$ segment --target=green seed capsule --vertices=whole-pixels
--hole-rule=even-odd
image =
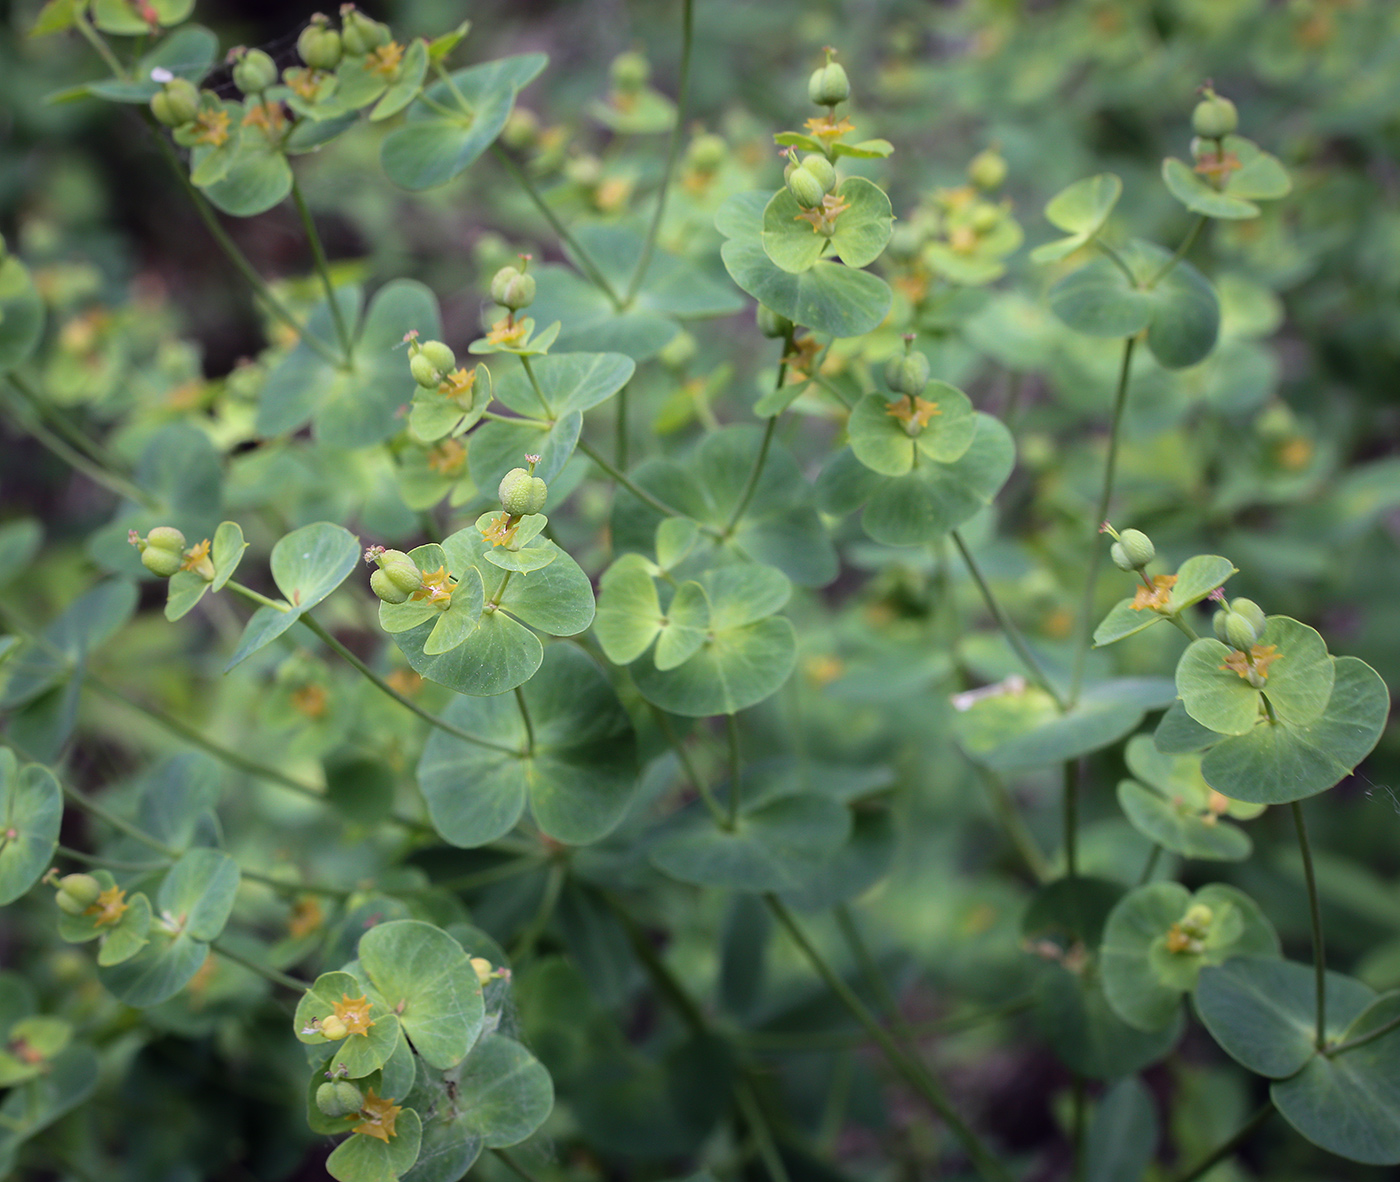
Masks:
[[[244,50],[238,57],[232,71],[233,81],[243,94],[260,94],[278,81],[278,70],[272,58],[261,49]]]
[[[417,385],[426,389],[436,389],[442,379],[442,373],[425,354],[420,352],[412,356],[409,361],[410,371]]]
[[[443,342],[435,340],[423,341],[418,354],[426,358],[438,373],[448,373],[456,368],[456,357],[452,349]]]
[[[1126,529],[1121,533],[1113,551],[1121,550],[1127,565],[1120,564],[1115,554],[1114,561],[1122,570],[1142,570],[1155,559],[1155,546],[1147,535],[1137,529]]]
[[[928,358],[921,352],[910,350],[909,352],[892,357],[886,364],[884,374],[886,383],[892,391],[915,397],[921,395],[929,383],[931,370]]]
[[[1216,612],[1212,619],[1212,626],[1217,638],[1223,643],[1229,644],[1227,625],[1231,613],[1227,607]]]
[[[1248,652],[1258,641],[1259,633],[1247,617],[1231,610],[1226,616],[1225,624],[1226,642],[1236,649]]]
[[[1229,606],[1230,611],[1245,618],[1258,635],[1262,635],[1267,623],[1265,614],[1258,604],[1251,600],[1243,597],[1238,597],[1231,602]]]
[[[406,553],[396,550],[386,550],[374,559],[380,566],[370,577],[371,588],[380,599],[391,604],[403,603],[423,587],[423,576],[416,564]]]
[[[1201,137],[1219,139],[1234,132],[1238,126],[1238,114],[1235,105],[1229,100],[1217,95],[1212,90],[1207,90],[1203,99],[1198,103],[1193,112],[1192,123],[1193,131]]]
[[[802,162],[801,167],[810,173],[821,183],[824,193],[829,193],[835,189],[837,182],[837,175],[833,164],[823,155],[819,153],[812,153],[805,156]]]
[[[364,1104],[364,1097],[357,1086],[348,1080],[339,1080],[321,1084],[316,1091],[316,1105],[323,1114],[332,1118],[350,1116],[360,1111]]]
[[[535,298],[536,286],[534,277],[513,266],[507,266],[500,269],[492,279],[490,290],[492,298],[496,303],[514,312],[529,306]]]
[[[545,480],[533,476],[523,468],[515,468],[508,472],[499,484],[498,493],[503,508],[512,516],[519,517],[540,513],[546,503],[548,491]]]
[[[826,192],[820,180],[804,167],[799,167],[794,169],[787,179],[787,187],[799,205],[805,208],[813,208],[821,205]]]
[[[343,53],[340,33],[331,27],[327,18],[322,14],[316,14],[311,18],[311,22],[298,37],[297,46],[298,53],[306,65],[314,69],[331,70],[338,65]]]
[[[847,100],[850,94],[850,84],[845,70],[840,64],[828,61],[824,66],[818,68],[810,77],[808,91],[810,101],[816,104],[833,107]]]
[[[988,148],[977,154],[968,165],[968,178],[980,189],[990,192],[1000,187],[1005,181],[1008,170],[1007,161],[993,148]]]
[[[351,4],[344,4],[341,9],[342,23],[341,43],[345,52],[354,55],[365,55],[390,41],[390,30],[387,26],[364,15]]]
[[[57,903],[61,910],[70,915],[80,915],[97,901],[102,889],[100,883],[91,875],[83,873],[75,873],[66,876],[59,880],[58,886]]]
[[[137,542],[141,549],[141,561],[148,570],[160,577],[171,577],[180,570],[184,560],[183,553],[186,543],[183,533],[174,527],[154,527],[145,539]]]
[[[201,101],[198,88],[185,78],[173,78],[150,101],[150,108],[158,121],[169,127],[179,127],[195,119],[199,111]]]
[[[728,155],[728,145],[721,136],[714,134],[703,134],[692,140],[687,149],[686,162],[694,171],[707,174],[715,172],[721,167]]]

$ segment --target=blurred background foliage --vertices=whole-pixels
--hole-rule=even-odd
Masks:
[[[896,155],[872,168],[906,225],[963,183],[970,158],[995,143],[1009,165],[1004,195],[1029,247],[1055,236],[1040,212],[1046,199],[1079,176],[1112,170],[1125,180],[1117,219],[1158,242],[1176,243],[1190,221],[1158,179],[1163,155],[1185,155],[1195,91],[1207,79],[1239,105],[1242,130],[1289,166],[1295,190],[1254,221],[1213,226],[1192,258],[1218,282],[1225,314],[1221,348],[1205,365],[1173,375],[1141,362],[1129,404],[1120,521],[1149,531],[1165,557],[1220,552],[1242,568],[1230,590],[1321,627],[1335,652],[1362,655],[1394,686],[1400,669],[1400,8],[1387,0],[804,1],[699,0],[691,120],[730,146],[715,178],[698,171],[667,222],[665,242],[717,270],[718,237],[705,216],[728,190],[779,184],[772,134],[805,118],[804,81],[824,45],[837,45],[852,80],[859,129],[895,143]],[[79,37],[27,38],[38,0],[0,2],[0,231],[33,268],[58,327],[47,386],[131,459],[155,425],[220,405],[210,431],[241,452],[253,447],[235,409],[245,363],[273,339],[156,152],[137,108],[50,98],[101,70]],[[878,552],[847,527],[842,577],[794,608],[805,651],[795,683],[819,756],[885,765],[910,786],[897,805],[898,856],[881,892],[876,951],[913,1017],[947,1017],[944,990],[993,1004],[1018,997],[1028,974],[1015,935],[1025,889],[1008,874],[974,775],[951,752],[943,670],[900,664],[901,644],[936,627],[943,596],[980,611],[964,575],[938,561]],[[1020,465],[998,505],[967,531],[1021,624],[1051,652],[1068,628],[1112,383],[1114,352],[1076,342],[1034,296],[1051,277],[1019,248],[970,275],[897,250],[882,265],[939,376],[1015,425]],[[704,1124],[705,1063],[628,1073],[628,1056],[656,1030],[620,929],[587,893],[570,889],[517,993],[522,1033],[555,1075],[561,1099],[538,1167],[560,1177],[668,1177]],[[674,96],[678,5],[660,0],[403,2],[363,5],[405,38],[473,20],[466,61],[543,50],[551,66],[522,96],[512,135],[563,216],[623,217],[660,174],[664,136],[611,131],[593,115],[617,53],[644,50],[658,91]],[[223,1022],[219,997],[197,1015],[172,1002],[155,1020],[206,1045],[130,1032],[131,1074],[112,1062],[106,1132],[147,1128],[122,1169],[139,1179],[321,1177],[311,1134],[262,1073],[270,1057],[299,1058],[280,1020]],[[476,335],[488,277],[519,250],[560,259],[555,239],[490,157],[441,190],[396,192],[377,167],[380,127],[364,125],[297,167],[339,273],[378,282],[411,274],[439,293],[449,342]],[[207,688],[181,631],[149,612],[117,638],[102,667],[140,673],[153,696],[181,704],[196,694],[214,730],[263,725],[260,742],[294,760],[324,753],[358,716],[386,746],[401,742],[402,720],[311,655]],[[1381,989],[1400,985],[1400,783],[1393,732],[1360,774],[1307,807],[1319,846],[1330,959]],[[937,1156],[922,1112],[877,1082],[870,1058],[800,1052],[771,1060],[795,1120],[854,1177],[918,1177]],[[770,963],[762,992],[744,950],[763,944],[763,920],[738,903],[677,889],[654,904],[675,965],[722,991],[725,1006],[778,1048],[786,1030],[844,1022],[792,960]],[[964,1108],[1045,1177],[1056,1177],[1067,1075],[1046,1050],[993,1024],[936,1043]],[[748,422],[766,357],[748,316],[694,328],[695,356],[652,361],[638,373],[637,436],[679,450],[711,421]],[[0,426],[2,515],[40,517],[51,545],[28,594],[56,609],[85,586],[85,539],[110,519],[114,499],[36,448],[7,420]],[[1219,1141],[1254,1107],[1249,1085],[1196,1029],[1173,1059],[1148,1073],[1179,1164]],[[1295,955],[1307,956],[1307,914],[1286,816],[1269,814],[1252,828],[1259,854],[1225,876],[1258,899]],[[284,61],[314,4],[199,0],[194,19]],[[310,257],[286,207],[228,226],[259,269],[308,302]],[[120,783],[160,741],[100,703],[86,715],[89,780]],[[1133,882],[1147,852],[1103,789],[1089,799],[1083,858],[1095,871]],[[1257,1175],[1275,1180],[1384,1178],[1280,1135],[1251,1144]],[[472,919],[487,932],[515,930],[537,907],[542,877],[476,894]],[[244,843],[311,840],[303,814],[259,793],[241,804]],[[594,575],[606,502],[588,488],[561,524],[561,538]],[[280,489],[290,524],[357,511],[308,471]],[[1015,785],[1035,832],[1053,849],[1058,784],[1033,776]],[[1166,669],[1181,645],[1170,629],[1153,629],[1118,659],[1147,673]],[[988,680],[1014,669],[1004,646],[982,633],[960,645],[961,664]],[[78,953],[60,951],[38,970],[54,987],[95,988]],[[321,686],[332,710],[288,729],[283,698]],[[878,333],[834,358],[835,372],[891,353],[896,337]],[[8,966],[34,947],[23,910],[0,944]],[[793,1178],[836,1178],[834,1168],[794,1152]],[[679,1078],[695,1086],[659,1119],[653,1098]],[[796,440],[832,434],[817,412],[796,416]],[[1092,784],[1116,783],[1117,756],[1093,760]],[[253,469],[231,496],[258,505]],[[489,857],[451,851],[454,874]],[[353,872],[356,846],[323,853]],[[1226,1164],[1214,1182],[1247,1176]]]

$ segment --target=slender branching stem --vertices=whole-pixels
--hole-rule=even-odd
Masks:
[[[742,790],[742,763],[739,730],[736,715],[731,713],[726,716],[726,723],[729,757],[729,798],[726,830],[732,831],[737,828]]]
[[[1005,836],[1020,857],[1032,877],[1039,883],[1047,883],[1052,877],[1049,865],[1024,820],[1001,777],[983,766],[977,765],[980,777],[986,788],[995,814]]]
[[[425,710],[390,685],[337,639],[308,613],[301,616],[301,621],[329,647],[355,668],[380,690],[432,726],[466,742],[514,755],[520,754],[515,748],[468,732]]]
[[[922,1063],[908,1054],[817,949],[786,905],[774,894],[766,894],[765,901],[790,937],[831,991],[878,1044],[892,1067],[930,1106],[948,1126],[985,1182],[1012,1182],[1011,1175],[993,1156],[981,1139],[954,1109],[940,1085]]]
[[[1067,876],[1073,878],[1077,876],[1078,870],[1077,847],[1077,823],[1078,809],[1077,760],[1072,759],[1064,761],[1062,775],[1062,786],[1063,841]]]
[[[89,457],[108,474],[115,477],[126,477],[130,475],[130,467],[113,453],[100,441],[89,436],[77,426],[69,415],[48,408],[38,390],[18,372],[12,371],[6,376],[44,419],[49,428],[67,440],[72,446]]]
[[[1147,286],[1153,287],[1175,268],[1178,263],[1184,258],[1196,241],[1207,220],[1207,216],[1199,213],[1192,223],[1181,243],[1173,254],[1149,280]]]
[[[81,34],[101,57],[114,76],[120,79],[126,79],[130,76],[106,41],[96,30],[89,21],[85,12],[86,5],[74,4],[71,9],[73,22]]]
[[[303,992],[309,988],[310,983],[279,971],[266,965],[261,964],[233,951],[223,941],[215,939],[210,946],[213,952],[241,966],[273,983],[298,992]]]
[[[1094,537],[1089,556],[1087,578],[1077,626],[1068,704],[1077,702],[1082,685],[1089,642],[1097,583],[1103,548],[1099,543],[1097,531],[1108,516],[1115,480],[1123,415],[1128,390],[1131,365],[1137,337],[1127,337],[1124,343],[1119,375],[1114,397],[1108,448],[1104,478],[1093,521]]]
[[[1155,871],[1163,848],[1158,844],[1154,843],[1138,880],[1139,887],[1150,882]]]
[[[588,253],[561,222],[527,174],[505,150],[498,145],[492,145],[492,151],[494,156],[523,190],[551,227],[560,240],[567,246],[571,254],[590,281],[600,290],[618,312],[624,307],[623,301]]]
[[[1309,905],[1314,958],[1315,982],[1315,1033],[1314,1044],[1319,1051],[1326,1050],[1326,975],[1324,942],[1320,906],[1310,846],[1301,805],[1296,800],[1291,805],[1303,866]]]
[[[738,1037],[741,1042],[758,1050],[773,1051],[798,1051],[846,1049],[859,1047],[871,1041],[868,1033],[862,1029],[857,1031],[844,1030],[792,1033],[754,1031],[741,1033]],[[906,1023],[900,1032],[906,1041],[960,1032],[1023,1013],[1032,1008],[1033,999],[1022,997],[984,1010],[919,1024]]]
[[[47,426],[35,404],[26,401],[10,403],[11,411],[19,425],[46,449],[74,470],[117,496],[128,499],[150,510],[157,510],[161,507],[157,500],[124,477],[113,473],[71,445]],[[9,381],[24,393],[16,374],[9,374]]]
[[[959,531],[953,529],[951,536],[990,613],[1035,682],[1052,697],[1062,710],[1067,708],[1067,703],[1051,680],[1038,659],[1005,613],[964,541]]]
[[[725,539],[732,537],[735,531],[757,490],[767,460],[778,418],[775,414],[768,418],[758,453],[742,491],[728,520],[721,533]]]
[[[725,811],[721,808],[705,778],[698,771],[689,752],[676,733],[667,715],[655,705],[649,704],[654,717],[667,742],[675,752],[687,778],[698,794],[716,824],[727,831],[733,828]]]
[[[1266,1101],[1250,1118],[1243,1126],[1208,1154],[1199,1162],[1177,1178],[1173,1182],[1195,1182],[1206,1174],[1216,1165],[1231,1155],[1259,1129],[1274,1111],[1273,1101]]]
[[[1391,1019],[1364,1033],[1347,1040],[1339,1042],[1327,1048],[1325,1052],[1328,1056],[1334,1056],[1370,1043],[1400,1028],[1400,1013]]]
[[[102,805],[70,785],[63,783],[61,787],[64,796],[74,804],[123,834],[156,851],[172,861],[180,857],[181,851],[165,844],[136,825],[113,813]]]
[[[753,1089],[746,1079],[738,1078],[733,1082],[732,1093],[737,1107],[752,1135],[757,1151],[771,1182],[789,1182],[789,1177],[783,1163],[771,1128]]]
[[[672,181],[680,148],[688,106],[690,72],[693,43],[693,0],[682,0],[682,36],[676,116],[670,137],[665,167],[652,218],[649,225],[643,247],[622,299],[623,308],[630,305],[647,274],[664,214],[669,187]]]
[[[322,895],[333,898],[345,899],[356,893],[353,888],[338,887],[313,881],[290,881],[240,867],[240,874],[242,878],[265,885],[280,893],[289,895],[304,894]]]
[[[494,1148],[490,1151],[512,1172],[524,1182],[541,1182],[538,1178],[521,1164],[507,1149]]]
[[[271,608],[284,614],[292,611],[291,605],[283,601],[275,600],[258,592],[235,580],[229,579],[225,585],[232,591],[261,606]]]
[[[522,688],[518,686],[513,690],[526,734],[526,757],[533,756],[535,752],[535,734],[528,706]]]
[[[316,271],[324,291],[346,366],[352,362],[353,350],[353,340],[337,298],[334,284],[330,273],[328,261],[321,238],[300,187],[294,178],[292,183],[291,194],[306,233]]]
[[[552,425],[553,419],[553,412],[544,394],[531,365],[528,357],[520,354],[519,358],[532,388],[546,415],[545,422]]]
[[[577,449],[582,452],[612,479],[652,508],[666,516],[675,517],[686,515],[662,501],[636,484],[614,465],[606,460],[599,452],[585,441],[579,440]],[[702,531],[717,537],[720,532],[711,527],[701,526]]]
[[[1180,614],[1173,613],[1167,617],[1177,629],[1183,633],[1188,639],[1193,642],[1200,639],[1199,635],[1190,624],[1183,619]]]
[[[555,860],[550,865],[540,902],[533,917],[519,935],[510,953],[512,961],[521,961],[531,954],[553,915],[567,877],[567,869],[564,862]]]
[[[270,313],[330,365],[340,368],[345,362],[329,345],[314,334],[307,331],[306,327],[275,294],[227,233],[206,198],[190,180],[186,169],[178,157],[164,132],[152,122],[152,130],[161,151],[195,207],[196,211],[216,243]]]
[[[875,998],[887,1021],[903,1037],[907,1037],[905,1024],[896,998],[889,988],[884,976],[863,935],[849,905],[842,903],[834,907],[834,914],[839,928],[850,952],[866,981],[867,987]]]
[[[1094,246],[1102,252],[1122,273],[1128,279],[1131,286],[1137,287],[1137,279],[1119,252],[1101,239],[1094,238]]]
[[[133,862],[113,859],[88,853],[59,844],[56,851],[59,855],[83,864],[117,871],[137,873],[155,872],[168,868],[171,863],[167,861],[155,862]]]

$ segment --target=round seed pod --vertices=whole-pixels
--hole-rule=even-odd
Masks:
[[[539,513],[546,503],[548,491],[545,481],[532,475],[523,468],[515,468],[508,472],[501,481],[497,491],[505,511],[516,518]]]

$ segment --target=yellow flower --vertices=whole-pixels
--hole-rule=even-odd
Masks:
[[[448,374],[438,386],[438,393],[465,406],[470,407],[472,400],[471,395],[476,377],[476,370],[468,371],[462,367]]]
[[[805,210],[794,216],[793,220],[799,220],[811,224],[814,233],[829,237],[835,232],[836,221],[840,214],[849,208],[850,203],[835,193],[829,193],[823,197],[821,206]]]
[[[187,550],[180,568],[183,571],[192,571],[198,573],[207,580],[212,580],[215,572],[212,562],[209,557],[211,544],[208,538],[204,540]]]
[[[341,1001],[334,1004],[334,1014],[344,1025],[348,1034],[366,1034],[375,1023],[370,1017],[371,1007],[367,997],[363,995],[356,999],[351,999],[343,992]]]
[[[374,1089],[369,1088],[360,1115],[363,1119],[360,1124],[353,1127],[350,1132],[375,1137],[387,1143],[396,1133],[395,1127],[397,1115],[402,1111],[402,1106],[395,1105],[391,1099],[377,1096]]]
[[[1136,611],[1149,608],[1160,613],[1166,613],[1169,609],[1171,589],[1177,580],[1177,575],[1158,575],[1153,577],[1153,584],[1151,588],[1144,586],[1137,589],[1131,608]]]
[[[1275,645],[1262,646],[1255,644],[1248,654],[1238,650],[1230,653],[1219,668],[1223,671],[1232,671],[1245,680],[1251,680],[1251,670],[1260,682],[1267,680],[1269,666],[1279,658]]]
[[[827,116],[810,118],[805,122],[805,126],[810,134],[818,139],[830,142],[840,139],[845,133],[854,130],[854,124],[847,118],[843,118],[838,121],[833,110]]]
[[[461,473],[465,465],[467,457],[466,448],[457,440],[445,439],[428,450],[426,460],[429,469],[442,476],[455,476]]]
[[[195,143],[202,146],[217,147],[222,146],[229,138],[230,115],[226,110],[208,108],[200,111],[194,122],[199,130],[193,138]]]
[[[242,121],[242,126],[256,126],[269,136],[279,135],[286,129],[286,116],[280,103],[270,102],[252,106],[247,112]]]
[[[429,601],[445,605],[451,598],[454,589],[451,578],[444,565],[432,572],[423,572],[423,586],[412,594],[411,598],[417,601]]]
[[[908,428],[916,423],[919,429],[925,428],[932,417],[942,414],[937,402],[929,401],[913,395],[901,399],[887,406],[886,414],[896,418]]]
[[[120,888],[113,886],[101,892],[94,903],[82,913],[94,917],[94,925],[99,926],[117,925],[130,905],[124,901],[125,892]]]
[[[519,519],[514,517],[507,512],[502,512],[485,527],[481,531],[485,540],[490,541],[493,547],[505,545],[509,545],[514,539]]]
[[[515,322],[511,316],[507,316],[494,324],[487,337],[488,343],[493,344],[518,345],[523,343],[527,329],[524,321]]]
[[[295,939],[309,934],[319,929],[324,921],[324,913],[317,899],[313,896],[303,896],[296,901],[288,925],[289,935]]]
[[[366,68],[370,71],[390,80],[397,76],[404,50],[401,44],[391,41],[366,55]]]

